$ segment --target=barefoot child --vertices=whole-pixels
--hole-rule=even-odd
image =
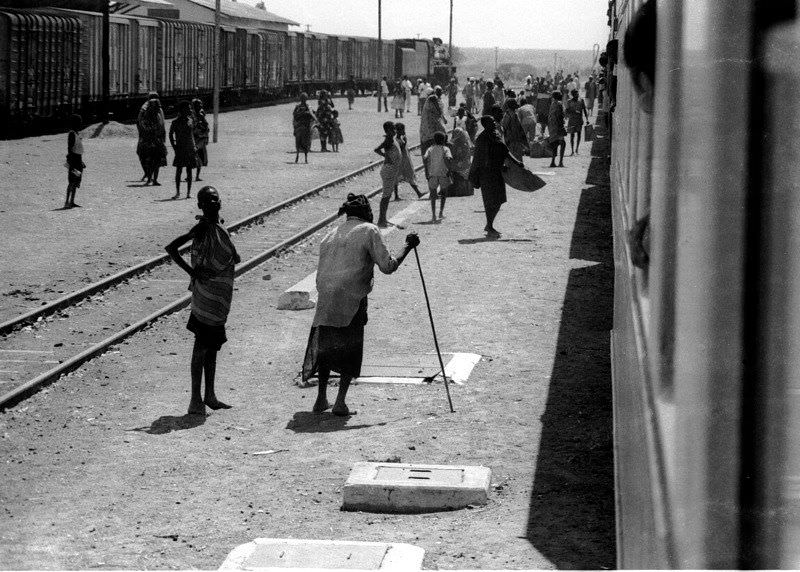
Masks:
[[[408,182],[417,195],[418,199],[424,196],[417,186],[415,170],[409,153],[405,126],[402,122],[395,123],[396,139],[401,151],[401,161],[398,173],[398,177],[395,184],[394,193],[395,200],[399,202],[398,184],[401,182]]]
[[[197,194],[198,206],[204,214],[197,217],[200,222],[188,232],[172,241],[166,248],[169,256],[192,277],[189,288],[192,292],[191,314],[186,328],[196,334],[191,361],[191,397],[188,413],[204,415],[206,405],[212,409],[225,409],[231,407],[217,399],[214,388],[217,352],[227,340],[225,326],[232,298],[235,264],[241,260],[219,216],[221,202],[218,193],[213,187],[205,186]],[[190,266],[179,253],[179,247],[192,240]],[[202,400],[200,391],[204,372],[205,376],[205,392]]]
[[[80,115],[72,114],[70,121],[71,130],[68,135],[68,152],[66,158],[66,166],[68,170],[68,186],[66,192],[66,197],[64,207],[65,209],[80,206],[74,202],[76,191],[80,186],[82,178],[82,172],[86,165],[82,162],[83,148],[82,137],[80,133],[81,125],[82,121]]]
[[[343,142],[343,136],[341,131],[341,127],[340,123],[338,119],[339,113],[337,110],[333,110],[332,115],[331,128],[329,136],[329,141],[334,152],[339,152],[339,144]]]
[[[430,200],[432,212],[432,222],[436,222],[436,200],[438,195],[441,199],[439,215],[439,220],[444,218],[443,211],[445,206],[446,196],[446,190],[450,183],[448,175],[450,162],[452,161],[452,155],[450,150],[446,146],[447,138],[444,132],[436,132],[434,135],[434,144],[426,151],[423,159],[426,165],[428,174],[428,182],[430,194]]]

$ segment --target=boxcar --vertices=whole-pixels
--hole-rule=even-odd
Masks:
[[[431,64],[432,60],[432,52],[430,43],[424,40],[410,39],[403,39],[399,40],[395,40],[395,77],[402,77],[406,75],[410,78],[421,78],[425,79],[429,78],[432,74]]]
[[[80,106],[81,81],[80,58],[80,21],[75,18],[37,13],[27,13],[12,11],[0,12],[0,70],[3,79],[0,85],[0,103],[3,117],[7,122],[19,125],[34,120],[62,117]]]

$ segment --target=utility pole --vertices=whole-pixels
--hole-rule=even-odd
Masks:
[[[378,60],[379,76],[383,76],[383,61],[382,38],[382,0],[378,0]],[[380,104],[380,94],[379,96],[379,106]]]
[[[452,37],[453,21],[453,0],[450,0],[450,8],[449,31],[449,41],[448,50],[449,54],[450,64],[452,67],[453,61],[453,41]]]
[[[221,73],[220,48],[220,0],[216,0],[215,13],[214,41],[213,58],[213,67],[214,65],[213,77],[213,143],[217,143],[218,139],[218,125],[219,103],[219,97]]]
[[[110,80],[110,49],[109,45],[110,23],[110,11],[108,2],[104,0],[102,11],[102,26],[103,30],[102,35],[102,104],[101,120],[103,124],[108,123],[109,119]]]
[[[558,58],[557,52],[554,52],[553,58],[554,56],[554,61],[553,76],[554,74],[554,77],[557,72],[557,56]]]
[[[499,75],[498,74],[498,47],[495,47],[495,76]]]

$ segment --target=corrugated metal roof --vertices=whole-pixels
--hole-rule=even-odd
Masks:
[[[299,23],[279,16],[268,11],[260,9],[242,2],[236,2],[229,0],[221,0],[220,12],[230,17],[243,18],[290,25],[300,25]],[[210,9],[215,11],[215,0],[188,0],[193,3]]]

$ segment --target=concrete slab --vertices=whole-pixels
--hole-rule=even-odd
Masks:
[[[349,570],[378,570],[385,571],[420,570],[424,556],[424,549],[407,544],[346,541],[258,538],[253,541],[236,547],[227,557],[219,570],[256,570],[260,571],[279,570],[315,570],[326,569]]]
[[[316,271],[285,291],[280,295],[277,305],[277,310],[302,310],[314,308],[317,300],[316,279]]]
[[[492,470],[482,466],[440,465],[422,465],[414,464],[358,462],[354,466],[343,489],[343,510],[360,510],[374,512],[412,513],[459,509],[471,505],[481,505],[487,502]]]
[[[423,362],[422,365],[425,375],[391,375],[393,366],[382,366],[366,364],[362,365],[362,376],[352,382],[358,384],[406,384],[419,385],[434,382],[441,383],[441,374],[438,359],[434,353],[427,356],[436,361],[435,368]],[[467,381],[474,367],[482,359],[478,353],[442,353],[442,357],[445,362],[445,373],[452,384],[462,385]],[[375,375],[379,373],[387,373],[390,375]]]

